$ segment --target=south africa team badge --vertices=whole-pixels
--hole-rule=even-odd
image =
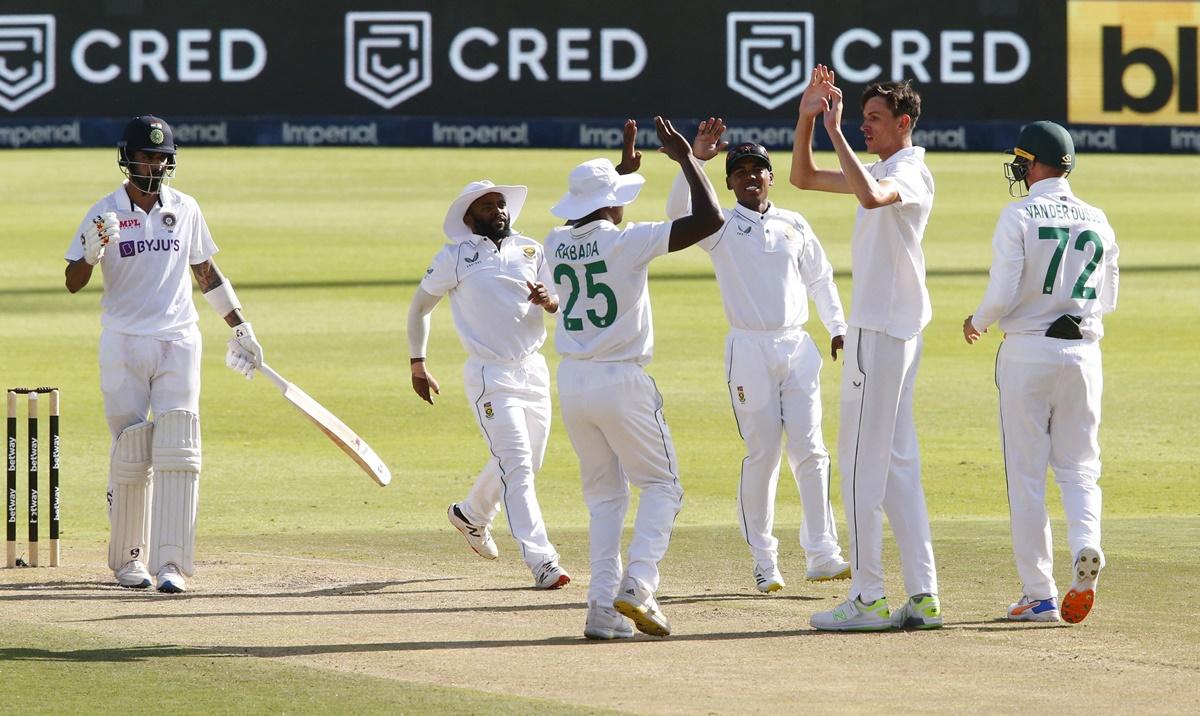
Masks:
[[[535,248],[531,247],[526,247],[522,250],[526,258],[531,260],[535,257],[536,253]]]
[[[739,403],[745,404],[746,400],[745,396],[744,387],[742,386],[737,386],[737,395]]]
[[[490,420],[494,418],[494,411],[491,402],[486,402],[483,404],[485,417]]]

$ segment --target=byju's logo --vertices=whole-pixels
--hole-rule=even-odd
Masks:
[[[55,85],[55,18],[51,15],[0,15],[0,106],[12,113],[53,89]]]
[[[345,15],[345,83],[348,88],[389,110],[432,85],[431,40],[431,14],[427,12],[350,12]]]
[[[732,12],[727,15],[727,83],[730,88],[767,109],[773,109],[801,94],[807,85],[814,62],[814,17],[812,13],[800,12]]]

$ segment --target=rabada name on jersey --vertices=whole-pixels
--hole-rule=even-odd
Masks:
[[[555,257],[563,260],[572,261],[589,258],[600,254],[596,241],[591,241],[580,244],[560,244],[555,251]]]

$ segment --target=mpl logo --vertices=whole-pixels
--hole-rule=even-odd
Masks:
[[[432,85],[431,38],[431,12],[348,12],[345,17],[345,83],[348,88],[389,110]]]
[[[16,111],[30,102],[52,90],[55,85],[55,18],[51,15],[0,15],[0,106],[9,111]]]
[[[814,61],[814,15],[806,12],[732,12],[727,15],[727,85],[736,92],[754,101],[768,110],[773,109],[802,93],[807,86]]]

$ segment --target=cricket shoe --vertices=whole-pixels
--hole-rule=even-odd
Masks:
[[[785,585],[784,581],[776,565],[772,563],[764,565],[756,564],[754,571],[754,576],[757,590],[762,593],[772,593],[783,589]]]
[[[1089,614],[1094,604],[1098,576],[1103,566],[1103,561],[1099,550],[1089,547],[1084,547],[1075,560],[1073,581],[1070,588],[1062,600],[1061,615],[1063,620],[1072,624],[1082,622]]]
[[[451,504],[447,512],[449,523],[462,533],[472,550],[485,559],[492,560],[496,559],[498,555],[498,549],[491,535],[489,525],[474,525],[469,522],[456,504]]]
[[[162,593],[174,594],[186,592],[186,583],[178,567],[173,563],[167,563],[157,572],[157,590]]]
[[[653,594],[633,578],[626,576],[622,582],[620,590],[612,605],[616,611],[633,621],[634,626],[640,631],[653,636],[666,637],[671,633],[670,625],[661,610]]]
[[[587,639],[596,640],[608,640],[632,638],[633,634],[633,628],[629,620],[612,608],[592,601],[589,605],[585,624],[584,635]]]
[[[909,629],[924,630],[941,628],[943,624],[940,608],[940,602],[937,595],[925,593],[912,596],[901,609],[896,610],[891,616],[892,626],[899,629]]]
[[[858,597],[847,600],[834,609],[815,613],[810,619],[810,624],[814,629],[837,631],[886,631],[893,627],[886,597],[882,597],[869,604],[863,603]]]
[[[140,560],[131,560],[115,572],[117,583],[120,587],[135,589],[144,589],[151,586],[151,576],[146,567]]]
[[[814,582],[819,582],[850,579],[851,575],[851,565],[840,557],[837,557],[816,567],[809,568],[806,573],[806,580]]]
[[[537,568],[533,572],[535,580],[534,588],[545,590],[559,589],[570,583],[571,579],[570,575],[559,566],[557,559],[552,559],[544,562]]]
[[[1009,605],[1007,612],[1007,619],[1015,621],[1054,622],[1060,621],[1060,614],[1054,598],[1034,600],[1023,594],[1017,603]]]

